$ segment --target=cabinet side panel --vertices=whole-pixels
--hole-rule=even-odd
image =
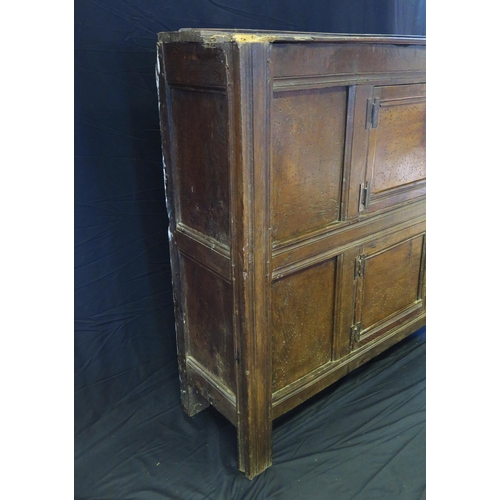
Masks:
[[[207,92],[178,88],[172,88],[172,100],[177,171],[177,184],[176,188],[180,210],[178,221],[224,244],[229,245],[229,171],[227,147],[227,105],[225,92]]]
[[[234,407],[235,378],[233,326],[233,296],[230,259],[228,125],[227,71],[223,49],[219,44],[207,48],[198,43],[160,43],[163,64],[160,85],[161,104],[165,109],[161,136],[169,142],[164,146],[167,199],[169,213],[170,247],[173,263],[174,290],[177,300],[176,326],[178,334],[179,363],[181,380],[181,393],[188,402],[184,405],[191,416],[202,408],[192,411],[197,400],[211,403],[231,420],[235,422]]]
[[[231,285],[219,276],[187,257],[181,255],[181,270],[185,285],[185,317],[187,328],[187,354],[194,359],[207,371],[235,393],[235,387],[234,344],[232,332],[232,319],[233,301]]]
[[[335,258],[331,260],[295,273],[274,283],[272,289],[272,297],[273,383],[273,393],[326,363],[331,362],[334,309]]]

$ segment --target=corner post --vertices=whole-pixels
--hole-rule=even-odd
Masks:
[[[235,131],[232,155],[232,201],[233,227],[232,254],[235,297],[235,331],[237,386],[237,421],[239,468],[250,479],[264,471],[272,462],[272,380],[270,314],[271,276],[270,205],[270,120],[269,115],[272,86],[269,70],[270,44],[265,41],[240,39],[234,34],[231,51],[234,62],[233,115]]]

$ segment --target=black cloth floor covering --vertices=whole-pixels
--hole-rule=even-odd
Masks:
[[[273,466],[250,482],[237,468],[236,428],[211,407],[190,419],[180,408],[178,376],[175,362],[168,363],[130,393],[98,414],[90,411],[81,418],[76,430],[75,453],[75,499],[143,500],[176,499],[187,500],[216,499],[308,499],[312,500],[333,499],[425,499],[425,327],[276,421],[273,430]],[[101,394],[105,394],[107,389],[100,387]]]

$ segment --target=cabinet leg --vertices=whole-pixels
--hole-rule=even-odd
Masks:
[[[245,422],[239,422],[238,429],[238,442],[239,470],[243,472],[248,479],[252,479],[272,465],[272,421],[268,420],[264,425],[259,427],[256,422],[249,421]]]
[[[202,396],[190,385],[181,381],[181,405],[184,411],[188,416],[192,417],[206,408],[211,404]]]

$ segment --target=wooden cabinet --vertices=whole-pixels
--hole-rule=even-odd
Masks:
[[[190,416],[212,404],[237,427],[240,468],[250,479],[271,465],[272,421],[425,324],[425,38],[211,30],[183,30],[158,35],[158,86],[174,292],[182,406]]]

